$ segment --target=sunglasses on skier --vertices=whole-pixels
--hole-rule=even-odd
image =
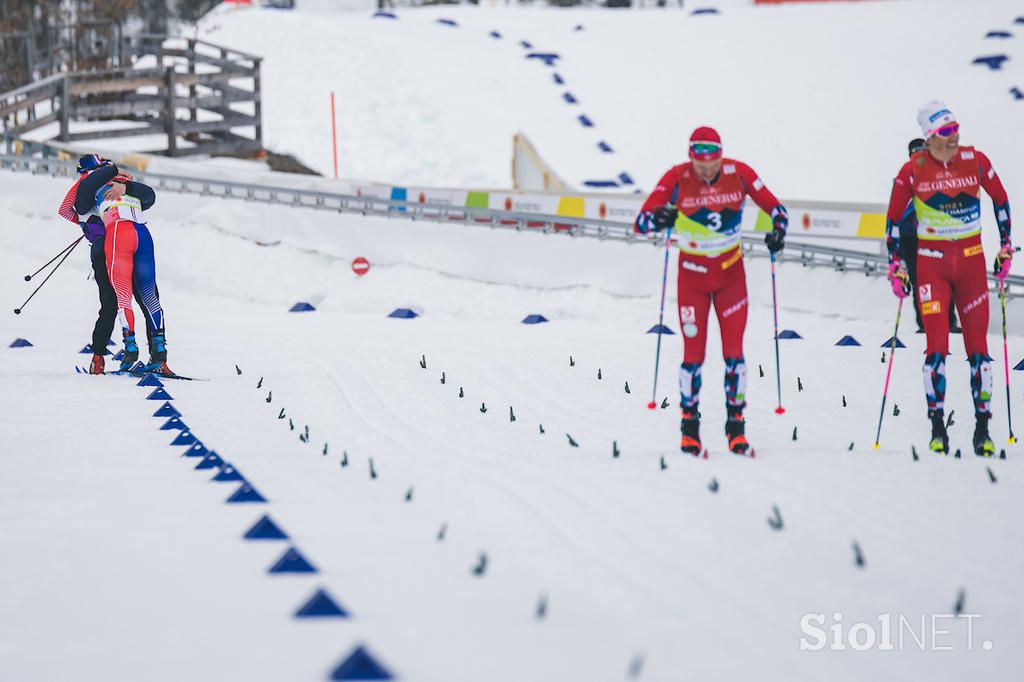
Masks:
[[[950,137],[951,136],[959,131],[959,123],[952,123],[941,127],[933,131],[934,134],[944,138]]]
[[[710,160],[716,158],[721,155],[722,147],[720,144],[709,142],[694,142],[689,144],[691,157],[701,160]]]

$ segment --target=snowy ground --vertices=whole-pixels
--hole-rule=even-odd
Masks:
[[[751,163],[778,195],[792,199],[885,202],[909,140],[919,135],[915,114],[923,101],[944,98],[962,120],[964,141],[988,152],[1010,188],[1024,182],[1024,138],[1009,134],[1020,103],[1008,93],[1012,86],[1024,87],[1018,60],[1024,56],[1024,43],[1013,20],[1022,12],[1013,0],[918,0],[724,8],[718,16],[692,16],[687,9],[620,11],[586,9],[441,7],[397,10],[397,21],[333,8],[329,2],[304,1],[292,12],[221,7],[202,22],[199,37],[263,55],[264,135],[268,148],[291,153],[327,175],[332,171],[328,93],[337,92],[338,140],[341,174],[346,177],[428,186],[508,187],[512,134],[522,129],[559,174],[572,184],[629,173],[648,191],[664,170],[684,156],[686,138],[697,125],[712,124],[722,133],[728,152]],[[1011,57],[1000,72],[970,63],[975,57],[1002,53]],[[525,56],[531,52],[556,52],[561,58],[553,69]],[[1010,31],[1011,39],[985,38],[991,30]],[[605,139],[616,152],[602,155],[596,147]],[[585,113],[596,125],[583,129],[576,119]],[[562,99],[566,91],[579,101],[571,106]],[[442,18],[455,20],[457,27],[436,23]]]
[[[970,454],[970,400],[959,338],[949,362],[953,446],[966,452],[960,460],[929,455],[919,370],[924,339],[904,323],[880,450],[871,449],[885,369],[879,344],[890,335],[894,303],[881,280],[785,265],[779,270],[782,325],[805,336],[782,345],[784,416],[776,416],[768,271],[764,259],[747,260],[751,299],[746,355],[751,369],[749,430],[758,458],[749,461],[724,454],[720,350],[712,340],[705,369],[704,432],[711,458],[697,461],[678,454],[678,410],[647,411],[655,337],[643,332],[656,321],[662,253],[644,246],[344,216],[163,193],[151,215],[173,368],[211,381],[167,385],[188,426],[268,498],[267,505],[226,505],[234,484],[211,483],[150,415],[157,406],[132,380],[75,375],[97,306],[84,251],[77,251],[19,317],[0,315],[3,454],[0,462],[0,679],[319,680],[360,642],[397,675],[408,680],[622,680],[639,666],[638,679],[1013,680],[1023,664],[1020,574],[1024,563],[1017,525],[1024,502],[1019,446],[1007,446],[1007,460],[982,461]],[[0,215],[0,297],[13,309],[31,289],[22,279],[77,234],[53,216],[67,181],[6,175]],[[939,620],[936,644],[956,650],[920,652],[908,636],[903,651],[799,651],[801,615],[842,612],[844,624],[902,614],[920,633],[920,618],[950,612],[961,589],[973,624],[972,650],[967,650],[966,621]],[[246,542],[240,536],[267,512],[320,572],[313,576],[270,576],[266,572],[287,544]],[[299,622],[291,615],[320,586],[353,614],[347,621]],[[674,402],[680,336],[668,337],[657,394]],[[997,379],[993,435],[1002,448],[1007,438],[1001,379]],[[361,281],[348,268],[358,254],[374,264]],[[399,305],[423,312],[415,321],[386,318]],[[314,302],[317,313],[287,313],[298,299]],[[777,504],[785,527],[774,532],[766,521]],[[481,551],[489,557],[484,577],[471,575]],[[530,312],[548,316],[546,325],[518,324]],[[15,336],[32,340],[33,348],[6,349]],[[1022,338],[1013,336],[1010,362],[1020,360]],[[851,333],[863,347],[832,345]],[[855,566],[853,542],[858,543],[867,565]],[[1024,416],[1019,387],[1013,409]],[[308,424],[312,443],[297,439]]]

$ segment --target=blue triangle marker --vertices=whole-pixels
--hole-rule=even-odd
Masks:
[[[155,417],[180,417],[181,413],[176,410],[169,402],[165,402],[162,406],[155,411],[153,415]]]
[[[409,309],[405,308],[398,308],[391,312],[387,317],[393,318],[406,319],[410,319],[414,318],[418,316],[415,312]]]
[[[199,439],[197,439],[181,455],[185,457],[204,457],[210,452]]]
[[[247,483],[243,483],[226,501],[228,503],[262,503],[267,501],[257,490]]]
[[[197,442],[197,440],[194,435],[192,435],[190,431],[185,430],[178,433],[178,434],[169,445],[190,445]]]
[[[288,539],[288,537],[271,519],[268,515],[264,515],[243,535],[244,539],[255,540],[279,540]]]
[[[189,429],[179,417],[170,417],[160,428],[160,430],[173,430],[186,431]]]
[[[548,322],[547,318],[542,315],[536,314],[532,314],[527,316],[522,320],[521,324],[536,324]]]
[[[245,479],[235,467],[229,463],[225,463],[211,480],[217,482],[223,482],[244,481]]]
[[[885,341],[881,346],[883,348],[887,348],[891,347],[894,339],[895,339],[897,348],[906,348],[905,344],[896,337],[891,337]]]
[[[804,338],[796,332],[792,330],[784,330],[778,333],[778,339],[801,339]]]
[[[138,382],[136,386],[157,387],[162,387],[163,383],[153,374],[148,374]]]
[[[34,345],[26,339],[22,338],[17,338],[10,344],[9,348],[31,347]]]
[[[671,328],[663,324],[655,324],[645,333],[652,334],[658,334],[659,332],[664,335],[675,335]]]
[[[1024,359],[1023,359],[1016,365],[1015,365],[1013,369],[1016,370],[1024,370]]]
[[[124,350],[120,350],[114,355],[113,360],[118,361],[119,361],[123,360],[124,356]]]
[[[170,401],[174,398],[162,387],[158,387],[146,397],[147,400],[159,400]]]
[[[304,558],[294,547],[290,547],[279,560],[268,569],[268,572],[272,574],[285,573],[316,573],[316,568]]]
[[[1003,54],[984,56],[975,58],[971,64],[986,65],[992,70],[1001,70],[1003,63],[1009,59],[1009,57]]]
[[[218,468],[223,464],[223,461],[216,452],[210,451],[196,464],[194,468],[200,470]]]
[[[334,601],[325,590],[321,588],[302,606],[295,613],[295,618],[326,617],[336,617],[345,618],[350,615]]]
[[[378,662],[368,651],[365,647],[359,645],[333,670],[329,679],[333,681],[356,680],[390,680],[394,679],[391,673]]]
[[[839,346],[861,346],[861,344],[853,337],[849,335],[845,335],[834,345]]]
[[[289,312],[304,312],[315,311],[316,309],[314,306],[307,302],[296,302],[289,310]]]

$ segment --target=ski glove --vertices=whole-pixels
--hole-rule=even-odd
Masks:
[[[889,265],[888,279],[894,294],[898,298],[903,299],[911,293],[911,282],[908,274],[900,262],[894,262]]]
[[[995,258],[993,269],[994,276],[1000,280],[1001,287],[1005,285],[1005,278],[1009,275],[1014,248],[1010,244],[1006,244],[1000,250]]]
[[[80,223],[81,228],[85,237],[90,244],[94,243],[98,239],[104,237],[105,233],[105,226],[99,216],[92,215],[85,221]]]
[[[773,225],[773,229],[765,237],[765,242],[768,249],[773,255],[784,248],[784,241],[788,224],[788,214],[785,208],[781,204],[772,210],[771,215]]]
[[[675,223],[678,216],[678,210],[669,203],[658,208],[653,212],[652,219],[655,232],[672,227]]]

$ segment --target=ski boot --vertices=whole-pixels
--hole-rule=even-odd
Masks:
[[[976,425],[973,440],[974,451],[977,456],[986,457],[992,457],[995,453],[995,446],[990,437],[988,429],[989,414],[979,413],[976,416]]]
[[[930,450],[937,453],[948,454],[949,450],[948,434],[946,429],[943,411],[937,410],[929,413],[932,425],[932,437],[929,446]]]
[[[150,341],[150,362],[140,368],[140,372],[148,373],[152,373],[164,376],[173,376],[176,374],[167,366],[166,359],[167,355],[166,348],[165,333],[163,329],[159,329],[154,332]]]
[[[89,368],[89,374],[97,375],[101,375],[105,373],[105,360],[103,356],[94,353]]]
[[[695,409],[689,411],[684,408],[682,412],[681,427],[682,434],[681,441],[681,451],[697,457],[701,455],[702,449],[699,432],[700,426],[700,413]]]
[[[725,431],[728,441],[728,446],[730,451],[736,454],[745,455],[750,451],[750,445],[745,436],[745,421],[741,408],[729,406],[727,408],[728,417],[725,426]]]
[[[139,349],[136,342],[134,333],[126,328],[123,331],[124,353],[119,367],[120,371],[130,371],[137,361],[139,356]]]

